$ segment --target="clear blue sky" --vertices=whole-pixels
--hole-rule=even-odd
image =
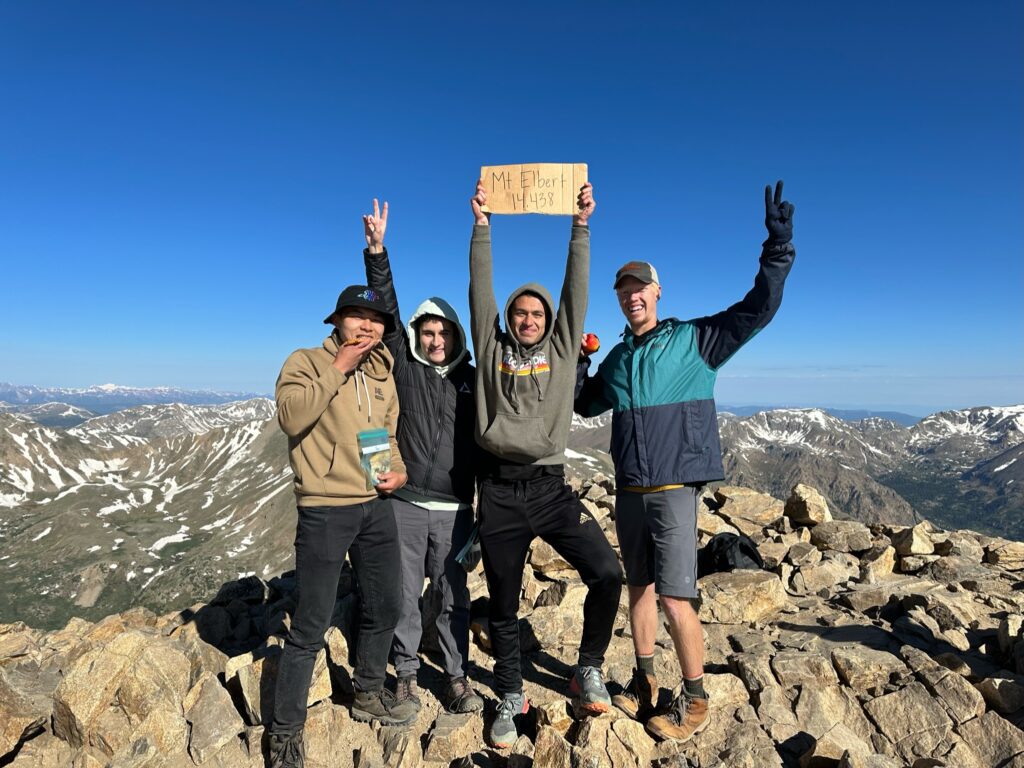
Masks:
[[[752,282],[763,231],[763,185],[782,177],[795,208],[797,259],[778,318],[721,371],[717,395],[720,403],[884,407],[916,411],[1024,401],[1024,5],[1018,2],[795,3],[546,3],[488,4],[272,2],[21,2],[0,3],[0,260],[0,380],[56,387],[114,383],[269,392],[287,353],[322,339],[321,320],[345,284],[363,281],[361,216],[374,196],[390,201],[389,247],[404,308],[433,293],[449,298],[466,319],[469,198],[481,163],[588,162],[599,206],[592,222],[592,291],[588,324],[609,348],[624,325],[609,288],[615,268],[632,257],[654,261],[665,285],[660,314],[688,317],[714,312],[740,298]],[[570,219],[521,215],[492,222],[498,293],[531,278],[559,290]]]

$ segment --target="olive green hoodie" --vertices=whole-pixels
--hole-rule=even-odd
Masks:
[[[516,463],[546,465],[562,464],[572,417],[576,369],[588,300],[589,262],[589,228],[573,226],[562,289],[557,311],[550,294],[542,285],[528,283],[515,290],[506,301],[504,317],[499,316],[494,294],[489,226],[474,225],[470,252],[470,298],[471,330],[477,362],[476,437],[478,444],[499,458]],[[514,300],[524,292],[537,294],[545,306],[547,320],[544,335],[535,343],[525,348],[502,324],[508,325],[508,312]]]
[[[392,374],[393,359],[382,343],[373,349],[365,361],[351,374],[342,374],[333,364],[341,340],[335,330],[320,347],[297,350],[288,357],[277,380],[276,391],[279,424],[289,438],[289,454],[298,506],[343,506],[365,502],[377,497],[375,491],[367,491],[356,434],[364,430],[384,428],[389,432],[392,471],[406,472],[394,435],[400,411]]]

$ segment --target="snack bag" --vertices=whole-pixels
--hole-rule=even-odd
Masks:
[[[357,440],[360,453],[360,462],[366,478],[366,491],[372,491],[379,481],[379,474],[391,472],[391,453],[388,432],[385,428],[360,431],[357,435]]]

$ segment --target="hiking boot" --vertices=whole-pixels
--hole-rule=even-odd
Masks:
[[[518,738],[518,733],[515,718],[527,713],[529,709],[529,703],[523,692],[512,694],[505,694],[497,706],[494,720],[489,731],[489,736],[492,746],[501,749],[510,748]]]
[[[453,714],[479,712],[483,709],[483,700],[470,686],[465,676],[451,678],[441,697],[442,704],[448,712]]]
[[[576,704],[578,708],[589,714],[598,715],[608,711],[611,704],[611,699],[603,681],[600,668],[589,666],[578,666],[574,672],[569,685],[570,692],[576,699]]]
[[[304,755],[303,734],[301,730],[293,734],[283,733],[270,733],[269,738],[269,748],[270,768],[304,768]]]
[[[658,695],[658,685],[655,677],[647,674],[639,669],[634,669],[631,681],[621,693],[612,697],[612,703],[619,709],[635,721],[646,721],[655,713]]]
[[[646,730],[659,740],[669,740],[682,743],[706,728],[710,721],[707,698],[693,698],[680,694],[672,704],[670,709],[666,714],[653,716],[646,722]]]
[[[355,697],[351,710],[351,715],[354,720],[361,722],[378,722],[385,725],[408,725],[416,719],[419,707],[410,698],[400,702],[396,696],[385,688],[377,691],[356,692]]]
[[[395,696],[398,702],[410,702],[415,708],[417,714],[421,708],[421,702],[419,698],[419,691],[415,674],[411,675],[400,676],[397,681]]]

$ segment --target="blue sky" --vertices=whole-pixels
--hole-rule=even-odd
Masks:
[[[714,312],[739,299],[751,284],[763,235],[763,185],[781,177],[795,206],[796,263],[775,321],[721,371],[717,393],[721,403],[889,408],[918,412],[1024,400],[1024,4],[1008,2],[626,4],[609,2],[488,4],[389,3],[386,17],[371,4],[234,2],[24,2],[0,3],[0,179],[0,380],[57,387],[115,383],[269,392],[287,353],[322,339],[321,319],[345,284],[363,281],[361,216],[374,196],[391,202],[388,244],[405,308],[432,294],[447,297],[465,317],[471,193],[480,164],[586,161],[599,205],[592,223],[592,291],[588,324],[609,348],[624,325],[609,284],[616,267],[632,257],[654,261],[665,285],[660,314],[690,317]],[[520,215],[492,221],[498,293],[530,278],[559,290],[570,219]]]

